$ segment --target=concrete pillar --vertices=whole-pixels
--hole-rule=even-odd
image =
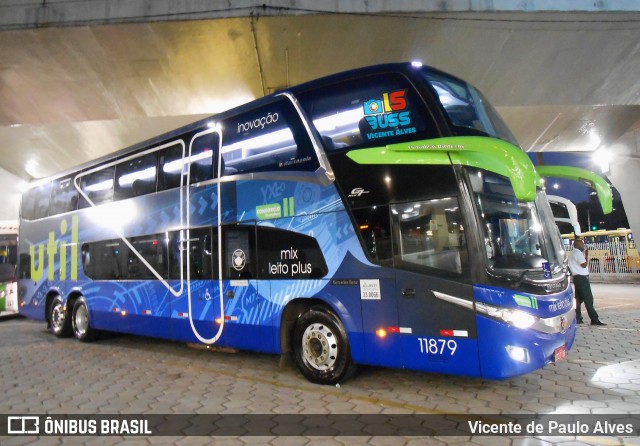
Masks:
[[[20,202],[23,186],[26,186],[25,181],[20,178],[1,168],[0,169],[0,189],[2,192],[0,195],[0,219],[7,220],[18,220]]]
[[[626,212],[630,227],[634,234],[636,241],[640,240],[640,208],[638,196],[640,189],[640,152],[640,129],[636,129],[624,135],[626,136],[622,138],[623,144],[617,144],[614,153],[610,166],[609,178],[620,194]]]

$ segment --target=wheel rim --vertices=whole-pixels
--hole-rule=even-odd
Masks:
[[[51,313],[51,325],[54,331],[57,332],[63,330],[65,318],[65,313],[64,308],[61,303],[55,303]]]
[[[321,371],[325,371],[333,367],[336,363],[338,351],[336,335],[325,325],[321,324],[312,324],[304,331],[302,341],[302,347],[304,358],[309,365],[315,369]]]
[[[83,336],[87,332],[88,328],[88,313],[87,309],[85,305],[80,305],[75,312],[75,316],[74,320],[75,324],[76,332],[79,336]]]

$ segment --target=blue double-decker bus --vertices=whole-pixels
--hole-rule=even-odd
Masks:
[[[303,375],[315,383],[334,384],[349,377],[357,363],[499,379],[530,372],[565,357],[575,338],[573,302],[561,241],[537,171],[496,112],[477,89],[456,77],[417,63],[379,65],[345,72],[293,87],[208,118],[35,183],[22,198],[19,241],[19,307],[23,315],[46,321],[55,336],[74,336],[81,341],[95,341],[104,330],[292,356]]]

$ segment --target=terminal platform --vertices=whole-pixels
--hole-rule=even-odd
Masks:
[[[86,344],[71,339],[59,339],[48,333],[43,323],[20,318],[0,321],[0,414],[381,414],[640,414],[640,292],[637,285],[593,284],[596,308],[607,327],[597,327],[586,324],[579,326],[575,345],[566,360],[533,373],[504,381],[494,381],[362,366],[355,377],[339,386],[319,386],[307,382],[291,364],[281,364],[278,356],[241,352],[210,351],[192,348],[182,343],[121,335]],[[345,436],[274,436],[218,437],[214,444],[234,445],[255,444],[286,445],[380,445],[467,444],[490,445],[640,445],[639,437],[574,436],[544,437],[481,437]],[[213,444],[210,437],[16,437],[0,437],[1,446],[32,444],[85,444],[89,445],[136,444],[177,444],[182,445]]]

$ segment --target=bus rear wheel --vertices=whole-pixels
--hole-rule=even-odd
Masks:
[[[72,324],[73,334],[75,338],[82,342],[90,342],[96,340],[99,334],[97,330],[91,328],[90,324],[88,308],[84,299],[80,298],[75,302],[72,313]]]
[[[295,326],[292,339],[293,345],[294,358],[297,366],[303,375],[310,381],[314,383],[328,385],[335,384],[347,379],[354,373],[355,367],[351,359],[350,349],[345,329],[337,316],[324,308],[314,307],[303,313],[298,319]]]
[[[49,312],[48,319],[51,332],[56,336],[61,338],[71,336],[71,322],[67,311],[60,296],[56,296],[52,301],[49,307]]]

